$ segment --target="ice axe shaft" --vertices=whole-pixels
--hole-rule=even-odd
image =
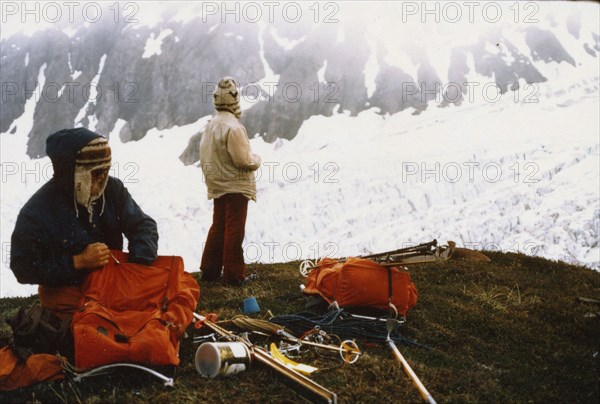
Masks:
[[[388,340],[388,345],[391,349],[395,357],[401,364],[405,372],[412,380],[415,385],[419,391],[424,400],[430,404],[436,404],[436,402],[431,395],[427,390],[413,370],[400,352],[392,339]]]
[[[406,374],[410,377],[417,388],[422,397],[427,403],[432,404],[436,404],[435,400],[427,390],[410,366],[398,349],[394,342],[390,337],[391,333],[397,325],[398,321],[389,317],[386,321],[386,326],[388,333],[386,342],[391,349],[394,356],[401,364]]]

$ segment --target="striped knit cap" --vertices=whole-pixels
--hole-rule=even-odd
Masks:
[[[238,119],[241,117],[240,98],[237,85],[233,78],[228,76],[221,79],[213,94],[215,109],[218,111],[228,111],[234,114]]]
[[[75,164],[75,172],[74,176],[75,186],[75,198],[78,203],[87,208],[91,221],[92,202],[99,198],[103,193],[108,180],[108,172],[111,166],[111,150],[106,139],[101,136],[92,140],[77,153]],[[94,193],[92,193],[92,180],[101,182]]]

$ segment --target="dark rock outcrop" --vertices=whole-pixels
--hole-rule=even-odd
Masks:
[[[8,131],[15,120],[23,114],[26,101],[34,94],[26,94],[25,90],[34,90],[37,77],[37,73],[42,63],[35,60],[31,60],[28,55],[28,49],[30,38],[20,34],[18,34],[0,42],[0,81],[2,85],[1,91],[2,95],[0,113],[0,132],[3,133]]]
[[[530,27],[526,29],[525,40],[531,51],[531,56],[534,61],[540,60],[547,63],[553,61],[559,63],[563,62],[563,61],[575,66],[575,61],[571,55],[567,52],[560,42],[552,32],[543,30],[536,27]]]
[[[452,104],[460,105],[468,91],[467,85],[469,69],[466,58],[471,55],[474,65],[475,72],[480,75],[491,78],[488,83],[476,83],[472,85],[483,86],[494,82],[501,94],[505,93],[510,90],[516,90],[519,86],[519,80],[523,79],[527,84],[544,82],[547,80],[536,68],[527,56],[522,54],[515,45],[502,36],[493,36],[481,37],[477,44],[454,49],[451,56],[451,62],[449,72],[449,80],[452,84],[444,95],[442,106]]]

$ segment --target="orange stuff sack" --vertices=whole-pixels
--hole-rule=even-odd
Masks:
[[[199,286],[193,277],[184,271],[183,261],[181,257],[159,256],[155,262],[149,266],[127,262],[127,254],[119,251],[111,251],[121,264],[111,260],[103,269],[90,273],[82,287],[82,296],[79,310],[72,318],[76,367],[85,369],[113,363],[124,362],[152,365],[179,365],[179,343],[180,337],[191,322],[200,295]]]
[[[388,269],[368,259],[350,258],[343,262],[326,258],[317,263],[319,267],[314,269],[309,273],[304,293],[321,295],[328,303],[336,301],[340,307],[366,307],[384,310],[389,309]],[[392,277],[392,301],[401,315],[406,316],[407,312],[417,303],[417,290],[410,277],[410,273],[391,267]]]
[[[63,369],[60,360],[56,355],[44,354],[34,354],[29,356],[24,362],[20,362],[17,357],[8,345],[0,349],[0,391],[9,391],[32,385],[36,383],[62,379],[64,378]]]

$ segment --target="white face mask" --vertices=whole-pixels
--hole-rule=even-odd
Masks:
[[[74,187],[76,199],[79,204],[89,209],[90,204],[101,196],[105,189],[108,179],[108,168],[104,165],[99,167],[89,168],[81,166],[76,166],[74,176]],[[107,166],[110,167],[110,162]]]

